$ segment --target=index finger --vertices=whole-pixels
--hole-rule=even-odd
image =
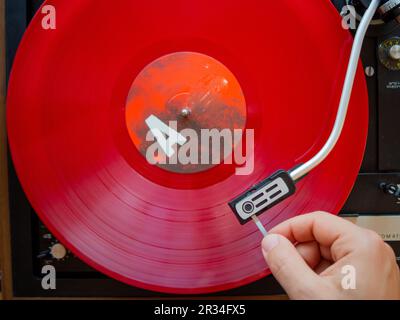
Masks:
[[[334,242],[340,238],[347,237],[349,238],[356,237],[361,229],[357,226],[348,221],[328,213],[322,212],[315,212],[313,213],[307,214],[295,217],[286,221],[271,229],[269,233],[277,233],[284,236],[293,242],[306,242],[315,241],[323,246],[330,247]]]

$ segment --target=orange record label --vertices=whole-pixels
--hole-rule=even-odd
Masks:
[[[216,59],[203,54],[191,52],[179,52],[163,56],[147,65],[134,80],[129,92],[126,105],[126,124],[131,139],[137,148],[150,164],[154,164],[169,171],[181,173],[192,173],[204,171],[222,162],[239,142],[232,139],[234,131],[243,130],[246,122],[246,104],[244,95],[238,81],[231,71]],[[232,149],[227,151],[223,139],[227,139],[227,133],[232,143]]]

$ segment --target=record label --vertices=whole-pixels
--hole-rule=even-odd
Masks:
[[[180,173],[194,173],[203,171],[223,162],[225,153],[219,135],[212,136],[213,132],[220,133],[224,131],[231,134],[234,130],[243,130],[246,122],[246,104],[244,95],[236,77],[222,64],[216,60],[206,55],[192,52],[178,52],[161,57],[147,65],[135,79],[130,89],[126,106],[126,123],[131,140],[148,162],[170,171]],[[158,130],[162,137],[156,137],[150,132]],[[215,136],[219,141],[214,141]],[[233,143],[232,150],[236,147]]]

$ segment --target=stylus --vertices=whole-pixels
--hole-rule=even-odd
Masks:
[[[255,223],[261,233],[262,233],[263,237],[265,237],[269,234],[268,233],[266,229],[262,223],[259,219],[257,215],[252,215],[251,217]]]

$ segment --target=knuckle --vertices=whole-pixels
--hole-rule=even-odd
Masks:
[[[384,242],[380,236],[375,232],[370,230],[367,230],[367,235],[368,239],[372,246],[373,245],[378,245],[380,246],[384,244]]]
[[[384,243],[384,249],[382,253],[384,255],[382,259],[383,262],[382,271],[384,274],[393,275],[398,278],[399,272],[400,269],[398,268],[396,259],[396,255],[392,247],[386,243]]]
[[[393,249],[389,244],[385,243],[384,244],[385,248],[387,253],[391,256],[395,257],[395,254]]]
[[[312,214],[315,215],[317,217],[324,217],[333,215],[325,211],[317,211]]]
[[[385,244],[385,243],[381,237],[375,232],[370,230],[365,230],[364,235],[363,234],[364,238],[365,249],[373,252],[380,251],[384,248]]]
[[[385,251],[386,256],[390,259],[387,259],[391,262],[396,264],[396,255],[392,247],[386,243],[384,243]]]

